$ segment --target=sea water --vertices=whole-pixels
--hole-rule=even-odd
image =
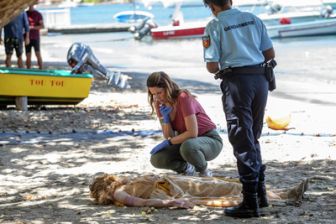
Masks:
[[[146,7],[142,4],[126,4],[100,4],[92,6],[82,7],[75,7],[71,8],[71,23],[75,25],[84,24],[102,24],[113,23],[117,22],[113,19],[113,15],[120,12],[125,11],[139,10],[148,12],[154,14],[154,20],[160,25],[165,25],[169,24],[174,11],[174,7],[164,7],[160,4],[156,4],[150,7],[151,8]],[[189,7],[182,7],[182,11],[186,20],[195,20],[209,17],[211,15],[209,10],[203,6],[191,6]]]
[[[71,20],[72,25],[91,24],[104,24],[113,23],[117,22],[113,19],[113,15],[120,12],[125,11],[139,10],[148,12],[153,14],[155,22],[159,25],[166,25],[170,23],[175,9],[175,7],[165,7],[161,4],[155,4],[150,7],[146,7],[140,3],[132,4],[127,3],[123,4],[99,4],[91,6],[72,7],[70,10]],[[181,8],[185,21],[190,21],[199,20],[210,17],[211,13],[209,9],[202,4],[197,5],[183,6]],[[265,10],[260,7],[256,6],[247,8],[240,7],[239,9],[252,12],[257,14]]]

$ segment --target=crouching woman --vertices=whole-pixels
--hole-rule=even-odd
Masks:
[[[157,116],[160,120],[163,134],[165,140],[153,148],[151,152],[151,163],[154,167],[162,169],[169,169],[181,174],[189,176],[195,176],[197,171],[200,176],[212,176],[211,172],[208,168],[208,161],[215,159],[221,151],[223,146],[222,139],[216,130],[216,126],[207,114],[201,105],[193,95],[187,89],[181,89],[165,72],[154,72],[147,78],[148,100],[153,112],[155,111]]]

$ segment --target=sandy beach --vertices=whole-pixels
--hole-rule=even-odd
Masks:
[[[93,176],[99,173],[136,176],[146,173],[166,174],[171,172],[155,169],[149,162],[151,148],[162,140],[158,122],[150,113],[145,86],[145,80],[150,71],[164,70],[171,74],[181,86],[185,87],[195,94],[210,116],[216,123],[224,140],[223,152],[214,160],[208,163],[216,176],[237,177],[235,160],[231,147],[227,139],[225,118],[222,110],[218,82],[212,79],[205,71],[200,55],[191,54],[200,49],[197,41],[153,44],[126,42],[115,42],[111,48],[105,48],[98,41],[107,42],[111,39],[105,35],[103,39],[95,39],[97,45],[92,42],[94,51],[102,62],[110,67],[119,69],[132,77],[131,84],[132,88],[121,92],[107,86],[104,81],[95,80],[88,98],[74,106],[47,106],[42,111],[32,108],[27,112],[16,111],[13,107],[0,111],[0,223],[151,223],[196,223],[200,222],[217,223],[333,223],[336,218],[336,175],[334,171],[336,164],[336,103],[335,67],[325,61],[335,56],[336,48],[333,41],[326,47],[313,46],[297,51],[278,47],[278,89],[269,96],[266,114],[276,118],[291,114],[290,130],[285,132],[270,130],[265,123],[261,139],[263,160],[267,166],[267,185],[273,188],[282,188],[294,185],[305,179],[309,178],[309,186],[301,204],[274,204],[266,210],[266,215],[258,219],[243,220],[233,219],[225,216],[222,208],[210,208],[197,206],[192,209],[158,209],[147,213],[147,208],[137,208],[95,205],[89,197],[89,183]],[[44,59],[48,68],[67,68],[64,60],[69,43],[79,37],[75,35],[64,37],[45,37],[43,44]],[[132,54],[121,51],[120,43],[127,44],[132,50]],[[177,49],[183,47],[184,54],[180,58],[176,58],[173,46]],[[0,49],[0,64],[3,65],[3,49]],[[321,75],[325,78],[314,78],[314,74]],[[85,41],[97,36],[83,37]],[[283,46],[281,42],[274,46]],[[296,45],[288,41],[287,45]]]

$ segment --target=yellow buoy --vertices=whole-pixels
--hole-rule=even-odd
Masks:
[[[272,118],[269,116],[266,117],[266,121],[268,128],[275,130],[289,130],[288,126],[291,120],[291,116],[290,114],[283,117],[277,118]]]

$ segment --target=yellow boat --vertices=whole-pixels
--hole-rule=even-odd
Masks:
[[[72,74],[68,71],[62,70],[48,70],[24,69],[0,67],[0,104],[7,105],[15,104],[15,97],[28,97],[28,104],[41,104],[45,105],[54,104],[77,104],[87,97],[88,97],[92,82],[92,75],[88,74]]]

